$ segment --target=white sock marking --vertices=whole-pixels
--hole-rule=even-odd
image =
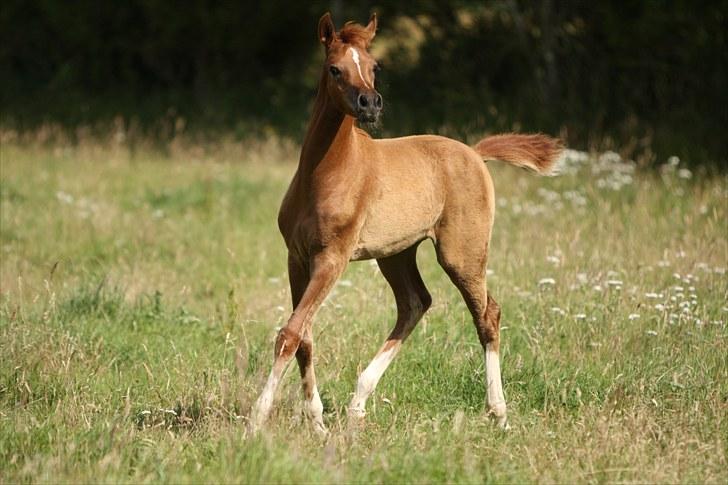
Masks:
[[[499,416],[502,414],[505,415],[506,408],[504,395],[502,385],[498,351],[493,351],[490,345],[486,345],[485,357],[486,375],[486,385],[488,404],[491,410]]]
[[[252,424],[255,429],[260,428],[264,423],[270,411],[279,381],[279,376],[272,369],[264,388],[254,407],[252,415]]]
[[[378,354],[375,357],[359,377],[355,394],[350,405],[350,409],[363,417],[367,398],[374,390],[378,382],[396,355],[399,349],[401,344],[398,343],[386,351]]]
[[[354,48],[350,46],[349,51],[351,52],[352,58],[357,68],[359,76],[364,83],[367,88],[369,88],[370,87],[366,80],[364,79],[361,68],[360,63],[360,59],[358,51]]]

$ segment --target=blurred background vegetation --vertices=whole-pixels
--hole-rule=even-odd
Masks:
[[[195,136],[215,136],[223,132],[239,137],[273,133],[299,140],[305,128],[323,56],[315,31],[319,16],[330,9],[338,26],[349,19],[365,22],[372,10],[380,14],[379,32],[373,51],[384,67],[378,83],[387,109],[377,137],[433,132],[466,138],[499,131],[541,131],[563,136],[571,147],[586,149],[613,149],[645,163],[661,162],[673,154],[690,163],[726,167],[728,154],[728,46],[726,41],[728,1],[538,1],[401,0],[396,2],[267,0],[262,2],[135,0],[121,2],[30,0],[5,0],[0,10],[0,97],[3,129],[24,133],[49,124],[60,126],[72,137],[80,130],[121,129],[126,135],[149,137],[164,142],[182,133]]]

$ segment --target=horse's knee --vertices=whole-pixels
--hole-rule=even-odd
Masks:
[[[287,327],[283,327],[279,332],[274,347],[275,358],[280,359],[289,360],[299,348],[302,339],[300,335]]]

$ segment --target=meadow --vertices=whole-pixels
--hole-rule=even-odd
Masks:
[[[317,315],[314,326],[316,370],[331,436],[320,440],[304,420],[298,371],[290,368],[283,383],[266,434],[246,437],[246,417],[270,369],[274,335],[290,313],[285,247],[276,227],[277,208],[296,165],[297,146],[275,139],[197,143],[178,139],[164,147],[127,142],[123,135],[74,141],[26,139],[5,131],[2,136],[0,175],[0,482],[177,482],[419,482],[728,482],[728,178],[723,174],[691,170],[674,157],[655,169],[643,168],[614,154],[569,153],[565,170],[560,177],[544,178],[497,163],[488,163],[496,185],[497,208],[487,284],[502,307],[502,368],[511,429],[502,433],[484,413],[484,368],[481,348],[464,302],[436,262],[431,243],[422,243],[417,260],[434,303],[370,398],[365,428],[354,435],[347,432],[345,410],[357,378],[393,326],[395,302],[375,263],[352,263]]]

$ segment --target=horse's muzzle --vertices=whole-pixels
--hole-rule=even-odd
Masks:
[[[360,122],[373,123],[377,122],[382,109],[383,103],[381,95],[373,90],[368,92],[359,94],[356,100],[356,112],[357,118]]]

